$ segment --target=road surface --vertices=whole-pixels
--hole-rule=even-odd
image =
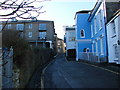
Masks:
[[[58,55],[44,70],[42,76],[42,88],[119,88],[120,90],[120,75],[116,74],[106,70],[96,67],[92,66],[92,65],[80,62],[72,61],[67,62],[69,61],[67,61],[63,54],[62,55]]]

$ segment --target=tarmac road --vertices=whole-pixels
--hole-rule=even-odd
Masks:
[[[42,88],[73,88],[73,89],[76,88],[119,88],[120,90],[120,75],[118,74],[113,73],[109,71],[96,67],[92,66],[92,65],[80,62],[71,61],[69,62],[67,61],[63,54],[59,55],[45,68],[45,69],[42,75]]]

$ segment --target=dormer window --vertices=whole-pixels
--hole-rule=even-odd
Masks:
[[[85,38],[85,31],[82,29],[80,32],[80,36],[81,38]]]

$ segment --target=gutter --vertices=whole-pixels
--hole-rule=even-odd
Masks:
[[[92,11],[88,19],[89,23],[97,11],[103,0],[98,0],[93,9],[92,10]]]

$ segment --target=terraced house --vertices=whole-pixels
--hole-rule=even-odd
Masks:
[[[17,20],[13,19],[15,20],[9,21],[8,21],[6,26],[5,23],[7,22],[3,21],[0,26],[1,28],[5,25],[4,31],[5,30],[15,30],[19,31],[19,33],[20,37],[25,38],[25,41],[26,39],[29,43],[31,47],[37,46],[43,48],[50,48],[54,49],[55,47],[55,37],[56,33],[55,35],[54,23],[53,21],[37,20]]]
[[[76,32],[76,60],[78,61],[80,59],[87,60],[95,62],[108,62],[108,53],[107,36],[107,30],[106,26],[107,22],[109,22],[111,18],[112,18],[114,13],[119,9],[120,4],[120,0],[116,0],[112,2],[110,2],[106,0],[98,0],[93,9],[91,10],[84,10],[76,12],[75,18]]]
[[[120,8],[114,15],[112,19],[108,22],[106,26],[107,28],[107,35],[108,49],[108,57],[109,63],[115,63],[120,64],[120,36],[119,38],[120,34],[119,32],[120,28]]]
[[[74,57],[75,59],[76,55],[76,50],[75,37],[75,27],[73,26],[65,26],[65,39],[66,43],[65,41],[66,45],[66,56],[70,58]]]

